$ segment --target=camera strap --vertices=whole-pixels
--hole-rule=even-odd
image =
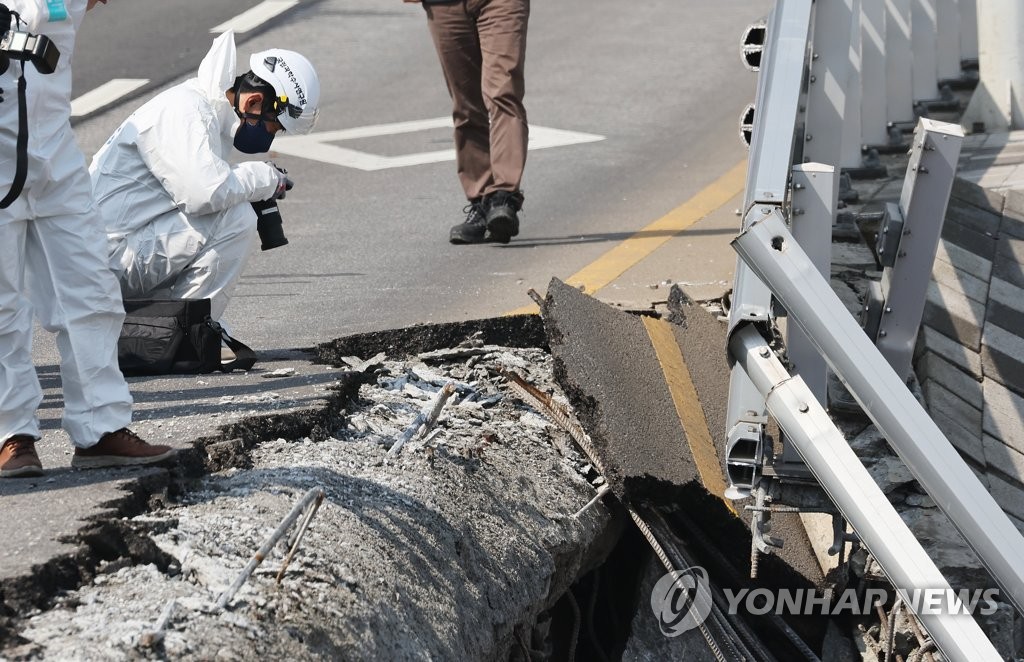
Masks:
[[[16,170],[9,192],[0,202],[0,208],[7,209],[21,193],[27,177],[28,157],[27,153],[28,139],[26,89],[27,83],[23,72],[19,78],[18,87],[19,128],[18,132]]]

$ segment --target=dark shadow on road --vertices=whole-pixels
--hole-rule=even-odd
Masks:
[[[738,227],[736,230],[728,229],[686,229],[681,231],[671,230],[643,230],[636,232],[616,232],[610,233],[554,237],[528,237],[514,241],[508,245],[487,244],[507,249],[514,248],[531,248],[543,246],[549,246],[619,242],[632,238],[644,239],[651,238],[670,238],[678,236],[693,235],[705,236],[734,235],[740,231]]]
[[[31,478],[11,478],[0,481],[0,498],[28,494],[42,494],[74,489],[113,481],[136,480],[168,473],[169,469],[161,466],[147,466],[145,467],[123,467],[96,469],[75,469],[68,467],[46,469],[43,476]]]

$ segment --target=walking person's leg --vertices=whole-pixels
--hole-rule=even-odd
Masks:
[[[465,221],[453,227],[450,234],[451,243],[478,243],[485,240],[485,211],[480,204],[486,190],[494,182],[491,170],[489,115],[481,91],[481,69],[482,57],[475,16],[470,13],[465,2],[451,3],[425,6],[430,31],[453,105],[454,138],[458,176],[469,204]]]
[[[528,122],[523,100],[525,93],[525,80],[524,73],[528,22],[530,7],[529,0],[482,0],[478,20],[478,29],[482,59],[482,93],[490,118],[490,150],[492,181],[484,192],[488,231],[495,241],[506,243],[519,232],[518,212],[522,205],[523,198],[520,188],[527,156],[528,142]]]

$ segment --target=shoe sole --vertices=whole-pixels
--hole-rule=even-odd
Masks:
[[[27,466],[18,469],[0,470],[0,478],[31,477],[38,477],[44,475],[43,467]]]
[[[489,241],[486,237],[482,237],[479,239],[473,240],[469,240],[459,237],[450,237],[449,242],[454,245],[468,245],[486,243]]]
[[[139,466],[159,463],[174,457],[177,451],[172,449],[159,455],[143,457],[105,456],[73,456],[71,462],[72,468],[81,469],[103,468],[108,467]]]
[[[490,238],[494,241],[504,244],[509,243],[512,237],[518,234],[518,220],[515,216],[498,213],[488,220],[487,227]]]

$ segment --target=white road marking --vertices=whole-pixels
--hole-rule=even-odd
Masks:
[[[77,116],[86,115],[107,105],[149,83],[149,79],[112,79],[103,85],[74,99],[71,103],[71,116]]]
[[[278,137],[271,150],[283,154],[366,171],[372,171],[455,160],[455,150],[450,149],[393,156],[385,156],[341,147],[332,143],[347,140],[385,136],[442,128],[452,128],[452,117],[430,119],[361,127],[350,129],[315,133],[308,136]],[[529,150],[533,150],[593,142],[604,140],[604,136],[531,125],[530,130]]]
[[[221,33],[231,30],[237,33],[242,33],[252,30],[294,6],[298,4],[298,0],[265,0],[264,2],[211,29],[210,33]]]

